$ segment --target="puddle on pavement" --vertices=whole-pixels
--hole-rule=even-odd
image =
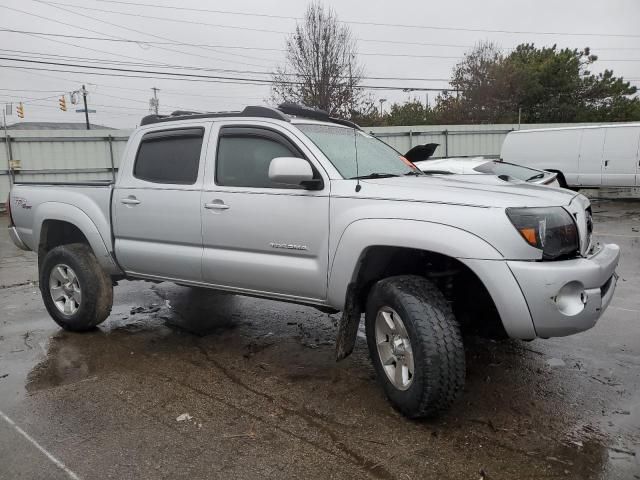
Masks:
[[[393,438],[395,442],[417,446],[410,455],[396,460],[418,472],[422,463],[436,454],[443,458],[456,457],[462,447],[472,459],[484,458],[485,452],[511,452],[522,464],[515,467],[521,474],[569,475],[574,478],[596,478],[604,473],[612,478],[633,478],[637,464],[637,452],[612,445],[613,439],[598,428],[594,409],[583,409],[590,402],[582,396],[599,396],[606,386],[595,383],[593,391],[579,393],[579,372],[569,362],[562,368],[551,368],[544,362],[552,356],[543,342],[496,342],[473,338],[467,338],[468,381],[463,398],[450,413],[435,421],[409,422],[391,411],[372,378],[364,341],[360,338],[356,354],[349,361],[336,367],[331,358],[333,346],[327,343],[335,333],[334,319],[306,308],[163,284],[153,286],[144,295],[144,301],[117,303],[110,319],[93,332],[78,334],[57,331],[49,340],[44,357],[27,376],[26,389],[32,395],[60,386],[77,385],[81,395],[83,382],[89,388],[100,389],[100,380],[109,375],[151,375],[178,363],[201,369],[209,369],[216,382],[224,381],[209,360],[228,359],[241,369],[235,374],[254,389],[268,391],[276,403],[281,397],[287,405],[301,403],[304,415],[318,417],[311,430],[332,430],[331,436],[351,445],[352,432],[341,430],[357,420],[358,436],[373,438],[372,448],[386,458],[389,445],[377,438]]]

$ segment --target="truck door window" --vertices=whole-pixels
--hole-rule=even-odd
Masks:
[[[136,156],[133,173],[136,178],[150,182],[164,184],[171,184],[194,185],[197,179],[204,132],[204,128],[189,128],[152,132],[148,133],[143,136]]]
[[[284,137],[270,130],[253,128],[230,127],[221,129],[216,158],[216,185],[225,186],[264,188],[295,188],[297,187],[273,183],[269,178],[268,173],[271,160],[278,157],[303,157],[291,143]]]

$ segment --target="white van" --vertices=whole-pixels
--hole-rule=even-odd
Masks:
[[[597,187],[602,186],[621,187],[640,186],[640,123],[623,123],[616,125],[606,125],[522,130],[511,132],[506,137],[502,147],[501,157],[504,161],[558,173],[558,179],[561,185],[567,187]]]

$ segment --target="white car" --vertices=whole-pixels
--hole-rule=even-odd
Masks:
[[[506,181],[522,181],[527,183],[559,187],[556,173],[532,168],[501,161],[496,159],[489,159],[482,157],[461,157],[457,158],[430,159],[417,162],[416,164],[424,173],[441,174],[485,174],[494,175]]]

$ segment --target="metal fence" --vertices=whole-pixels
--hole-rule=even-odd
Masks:
[[[365,128],[369,132],[392,146],[397,150],[404,153],[414,146],[427,143],[438,143],[440,147],[434,152],[434,157],[463,157],[474,156],[499,157],[503,141],[508,133],[515,130],[541,128],[570,126],[591,125],[586,123],[563,124],[498,124],[476,125],[432,125]]]
[[[101,130],[81,131],[61,130],[9,131],[7,136],[0,130],[0,203],[4,203],[9,191],[11,181],[70,181],[104,180],[114,177],[131,130]],[[573,126],[581,124],[496,124],[492,125],[446,125],[379,127],[364,129],[404,153],[415,145],[427,143],[440,143],[434,157],[459,156],[499,156],[501,147],[506,135],[512,130],[558,126]]]
[[[55,130],[9,131],[7,136],[0,132],[0,203],[4,203],[12,181],[71,181],[106,180],[114,178],[131,130],[95,130],[87,131]]]

